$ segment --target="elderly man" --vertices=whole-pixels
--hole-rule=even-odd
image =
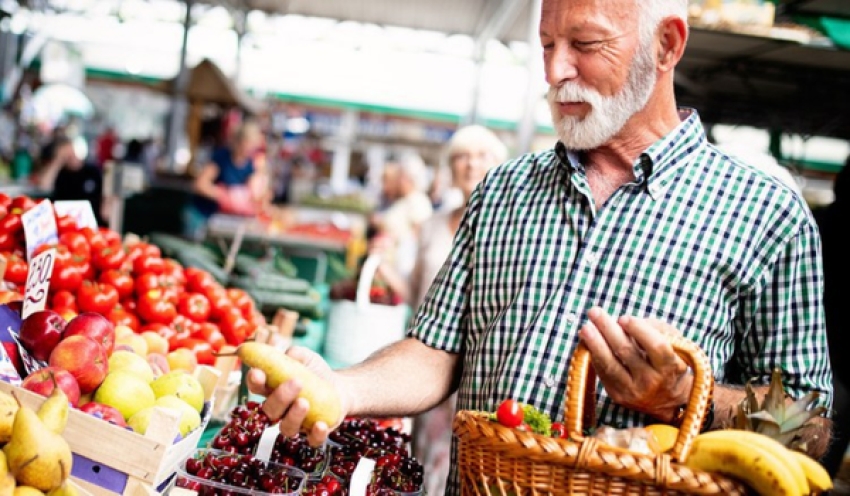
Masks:
[[[567,366],[579,340],[587,346],[603,387],[597,407],[599,424],[628,426],[651,422],[678,423],[692,385],[692,376],[669,344],[668,333],[680,333],[699,344],[709,357],[716,380],[713,426],[727,425],[744,392],[742,386],[750,377],[765,385],[775,367],[781,368],[788,395],[795,397],[819,390],[821,405],[830,407],[832,387],[822,302],[823,280],[818,232],[810,212],[797,194],[779,180],[717,151],[707,140],[696,110],[676,107],[673,72],[688,42],[687,0],[544,0],[540,28],[551,111],[560,142],[551,150],[525,155],[491,170],[470,199],[451,253],[411,325],[409,337],[347,370],[331,372],[318,356],[296,348],[289,352],[335,384],[347,413],[357,415],[408,415],[431,408],[457,390],[459,409],[493,410],[505,397],[536,405],[557,420],[562,414]],[[268,395],[264,408],[286,434],[296,434],[309,407],[294,382],[269,392],[259,371],[252,371],[249,381],[253,390]],[[829,419],[817,418],[808,433],[810,453],[821,455],[828,443]],[[316,425],[309,434],[314,442],[321,441],[334,426]],[[453,473],[447,491],[456,495],[459,483]]]

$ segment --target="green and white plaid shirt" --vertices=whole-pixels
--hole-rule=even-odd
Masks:
[[[409,334],[432,347],[463,355],[457,409],[493,410],[507,397],[534,405],[558,421],[563,418],[567,369],[588,309],[597,304],[613,315],[651,316],[669,322],[701,346],[709,357],[718,383],[743,384],[750,378],[766,384],[774,367],[782,367],[786,387],[795,397],[816,389],[822,393],[819,403],[831,407],[832,384],[822,303],[823,280],[818,229],[804,200],[779,180],[725,155],[708,143],[696,110],[683,110],[680,126],[646,150],[634,166],[635,181],[619,188],[601,209],[594,206],[583,164],[559,143],[554,150],[525,155],[493,169],[471,197],[452,250],[413,321]],[[644,422],[642,414],[614,405],[601,390],[596,408],[599,425],[629,426]],[[452,474],[448,493],[457,492],[456,476]]]

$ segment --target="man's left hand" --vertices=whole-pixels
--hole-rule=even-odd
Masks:
[[[671,325],[655,319],[647,319],[630,316],[623,316],[616,319],[597,306],[588,311],[589,320],[580,331],[580,337],[590,353],[593,367],[612,401],[622,406],[645,413],[662,421],[671,422],[679,407],[687,403],[693,382],[693,376],[684,360],[676,354],[669,337],[682,334]]]

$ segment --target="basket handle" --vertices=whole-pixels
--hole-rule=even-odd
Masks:
[[[361,268],[356,290],[356,303],[359,308],[364,310],[369,307],[371,303],[370,296],[370,291],[374,278],[382,260],[380,255],[374,254],[368,255]]]
[[[693,385],[676,442],[671,452],[671,458],[675,460],[684,460],[687,456],[693,441],[700,432],[705,415],[713,394],[714,380],[709,360],[698,344],[677,335],[670,340],[675,351],[688,365],[693,371]],[[583,343],[579,342],[572,358],[569,370],[565,408],[565,426],[569,434],[581,434],[583,415],[590,422],[594,422],[596,380],[588,380],[591,375],[591,359],[590,352]],[[584,415],[586,408],[588,415]]]

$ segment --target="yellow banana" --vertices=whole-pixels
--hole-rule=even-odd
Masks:
[[[747,441],[744,437],[711,437],[706,434],[698,435],[694,441],[690,453],[684,464],[691,468],[708,472],[716,472],[740,479],[762,496],[801,496],[800,489],[794,476],[788,471],[787,466],[775,453],[760,446]]]
[[[829,474],[823,466],[814,459],[803,453],[796,451],[791,451],[792,455],[796,458],[805,473],[810,489],[812,493],[817,494],[831,490],[833,486],[832,480]]]
[[[777,441],[765,435],[755,432],[736,429],[725,429],[705,433],[701,435],[711,438],[724,439],[730,439],[734,438],[739,439],[748,444],[759,446],[772,453],[785,465],[787,470],[793,477],[798,488],[798,494],[804,495],[808,495],[810,491],[806,474],[797,459],[792,455],[792,451]]]

